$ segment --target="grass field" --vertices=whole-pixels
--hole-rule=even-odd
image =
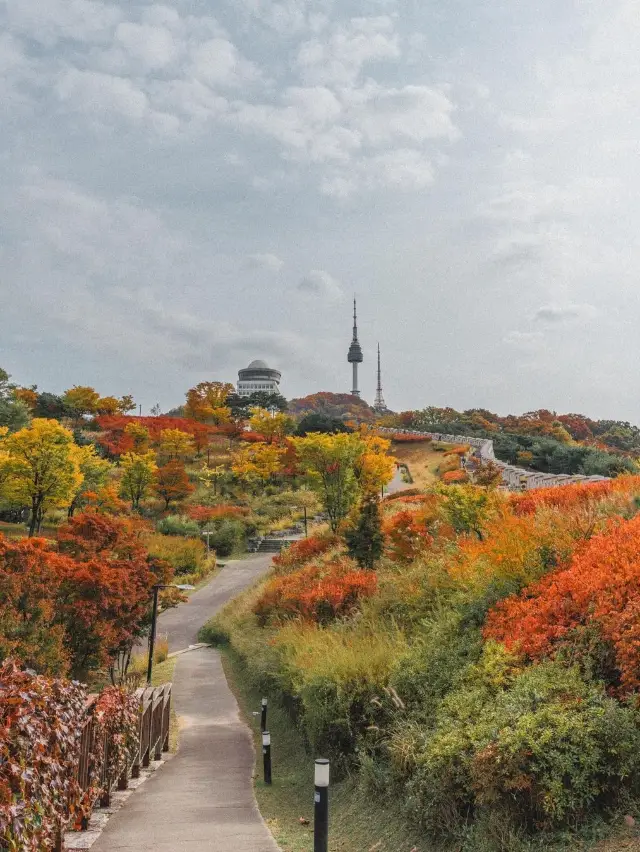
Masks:
[[[421,443],[392,443],[391,452],[397,459],[408,466],[415,487],[422,489],[427,489],[440,479],[438,469],[443,472],[452,468],[444,460],[445,451],[437,451],[431,441]],[[439,444],[435,446],[443,447],[444,445]]]
[[[272,738],[273,785],[269,787],[262,782],[261,744],[258,724],[251,712],[259,709],[262,696],[249,683],[240,658],[230,649],[224,647],[221,651],[226,676],[240,706],[244,719],[253,730],[258,763],[256,767],[256,797],[263,816],[283,852],[313,852],[313,756],[309,755],[299,734],[285,711],[270,699],[268,725]],[[331,786],[330,797],[330,829],[329,852],[432,852],[428,847],[420,843],[410,828],[394,814],[377,805],[372,809],[371,802],[347,780]],[[308,819],[308,825],[300,821]]]

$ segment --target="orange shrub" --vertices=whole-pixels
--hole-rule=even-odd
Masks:
[[[288,548],[284,550],[273,559],[273,563],[277,568],[290,569],[300,568],[312,560],[326,553],[338,544],[339,538],[332,534],[321,536],[310,536],[295,542]]]
[[[215,519],[219,519],[249,515],[250,509],[243,507],[228,505],[220,505],[212,507],[196,505],[198,506],[191,506],[186,508],[186,514],[193,520],[200,524],[205,524]]]
[[[470,447],[467,445],[459,445],[453,447],[447,451],[445,455],[454,455],[463,456],[469,452]]]
[[[423,512],[405,510],[397,513],[387,520],[384,526],[384,531],[386,539],[386,552],[388,556],[397,561],[404,562],[411,562],[433,543],[433,538],[428,531]]]
[[[452,470],[444,473],[441,478],[442,482],[446,484],[461,483],[465,483],[469,481],[469,478],[467,472],[463,470]]]
[[[418,442],[427,443],[432,441],[431,436],[424,434],[398,433],[394,433],[393,435],[389,436],[392,441],[396,443],[416,443]]]
[[[288,575],[275,578],[269,582],[262,595],[254,607],[254,611],[262,625],[270,621],[278,621],[293,618],[324,624],[338,617],[349,614],[357,605],[360,598],[373,595],[376,589],[376,574],[356,569],[352,560],[340,558],[324,565],[312,565]]]
[[[572,633],[576,628],[595,624],[604,640],[614,649],[616,664],[620,674],[620,688],[623,693],[640,687],[640,544],[640,515],[629,521],[611,520],[605,532],[595,536],[575,554],[569,567],[548,575],[516,597],[509,598],[497,605],[489,615],[484,636],[502,641],[509,647],[516,646],[534,660],[553,653],[560,644],[571,640]]]
[[[618,494],[631,496],[636,493],[640,493],[640,476],[622,476],[615,479],[593,482],[580,483],[558,487],[553,487],[538,489],[511,495],[510,501],[515,513],[519,515],[533,514],[539,507],[550,506],[565,509],[598,501],[606,497]]]

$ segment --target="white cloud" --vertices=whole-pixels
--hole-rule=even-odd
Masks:
[[[550,304],[544,305],[537,309],[534,316],[534,320],[548,324],[558,324],[576,321],[585,321],[593,319],[597,314],[597,310],[593,305],[587,304],[581,304],[570,303],[566,304]]]
[[[173,34],[165,27],[146,24],[137,24],[130,22],[124,22],[118,25],[115,34],[116,43],[146,72],[160,70],[174,62],[179,56],[181,52],[180,45],[176,43]]]
[[[411,149],[399,149],[360,160],[349,171],[335,172],[326,176],[321,185],[321,190],[325,195],[337,198],[347,198],[359,190],[373,190],[383,188],[413,192],[426,189],[434,180],[434,171],[430,160],[418,151]]]
[[[273,253],[267,253],[261,254],[259,253],[250,255],[247,259],[247,266],[250,268],[256,268],[275,273],[277,273],[281,271],[285,264],[283,260]]]
[[[327,272],[322,270],[312,270],[300,280],[297,287],[298,291],[304,294],[316,297],[329,302],[335,302],[341,300],[343,296],[343,290],[341,284]]]
[[[298,50],[297,65],[304,83],[319,84],[351,85],[355,83],[365,65],[376,61],[397,59],[400,55],[400,44],[399,37],[395,31],[393,20],[387,16],[353,18],[347,22],[336,26],[328,38],[315,38],[303,43]]]
[[[251,62],[242,57],[233,43],[227,39],[219,37],[207,40],[194,47],[191,52],[191,74],[211,86],[237,87],[242,84],[252,82],[260,78],[260,73],[257,67]]]
[[[122,17],[121,11],[114,5],[92,0],[21,0],[14,2],[9,1],[6,5],[6,11],[9,27],[15,32],[26,36],[49,48],[65,38],[88,43],[106,43],[110,38],[113,27]]]
[[[56,86],[56,91],[60,100],[81,111],[101,115],[116,114],[135,121],[141,121],[149,112],[149,103],[146,94],[127,78],[94,71],[81,71],[75,68],[70,68],[59,79]]]

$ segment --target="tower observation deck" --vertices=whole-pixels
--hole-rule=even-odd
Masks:
[[[352,364],[353,374],[353,385],[351,393],[356,397],[360,397],[360,391],[358,385],[358,364],[363,362],[363,353],[358,338],[357,324],[356,301],[354,297],[353,330],[353,335],[351,344],[348,351],[348,362]]]

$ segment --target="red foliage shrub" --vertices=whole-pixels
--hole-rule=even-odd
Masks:
[[[468,445],[459,445],[453,447],[447,451],[445,455],[453,455],[464,456],[470,449]]]
[[[640,477],[634,476],[624,476],[615,479],[539,489],[511,495],[510,500],[515,514],[520,515],[533,514],[539,507],[548,506],[567,508],[574,507],[599,500],[610,495],[640,492]]]
[[[202,525],[216,519],[247,516],[250,512],[250,508],[228,505],[219,505],[214,507],[202,506],[191,506],[186,508],[186,514],[193,520]]]
[[[239,436],[238,436],[240,440],[249,443],[261,443],[266,441],[264,436],[256,432],[247,430],[240,432]]]
[[[407,563],[413,561],[416,557],[433,543],[433,539],[428,530],[420,512],[404,510],[394,515],[384,524],[384,531],[386,539],[386,553],[394,560]]]
[[[310,536],[295,542],[288,548],[282,551],[273,560],[273,564],[279,568],[299,568],[315,558],[324,554],[337,545],[339,540],[337,536],[333,535],[326,535],[324,536]]]
[[[409,498],[416,497],[425,497],[424,493],[418,488],[408,488],[401,491],[386,495],[383,499],[383,502],[401,501],[406,502]]]
[[[23,663],[47,674],[70,674],[81,679],[92,669],[108,665],[111,658],[134,642],[141,634],[148,611],[151,587],[155,579],[147,560],[147,553],[138,536],[138,525],[126,519],[88,512],[72,519],[59,530],[59,552],[43,539],[10,541],[0,536],[0,655],[15,656]]]
[[[595,536],[575,554],[568,568],[550,574],[526,589],[520,596],[509,598],[497,605],[488,617],[484,635],[503,642],[509,647],[516,646],[534,660],[555,652],[559,644],[570,640],[574,629],[595,623],[602,638],[612,646],[620,676],[621,692],[636,690],[640,684],[640,522],[640,515],[629,521],[612,521],[605,532]]]
[[[442,482],[446,484],[464,483],[469,481],[469,478],[467,472],[463,470],[454,470],[452,471],[448,471],[443,474],[441,478]]]
[[[427,443],[433,440],[430,435],[422,434],[417,434],[398,432],[389,436],[385,434],[385,437],[390,437],[391,440],[396,443]]]
[[[325,565],[312,565],[288,575],[274,578],[267,586],[261,597],[253,609],[262,626],[269,621],[296,618],[323,624],[343,615],[349,614],[357,605],[361,598],[373,595],[376,589],[376,575],[372,572],[355,569],[351,560],[338,559]]]

